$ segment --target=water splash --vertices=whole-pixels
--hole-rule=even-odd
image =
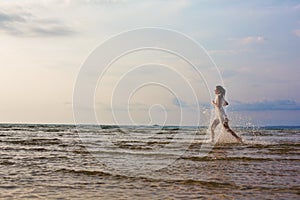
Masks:
[[[239,143],[236,138],[226,131],[225,129],[221,128],[221,130],[220,130],[218,135],[217,136],[218,139],[217,140],[216,144],[226,144]]]
[[[261,143],[261,142],[258,136],[260,135],[259,133],[260,127],[254,123],[253,122],[252,118],[236,113],[234,113],[234,114],[230,116],[230,120],[229,124],[232,129],[238,136],[242,138],[244,144],[254,144]],[[224,129],[223,127],[219,126],[216,130],[216,144],[232,144],[239,143],[236,138]]]

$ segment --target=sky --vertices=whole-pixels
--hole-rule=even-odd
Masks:
[[[177,40],[174,34],[184,35],[203,47],[203,51],[198,54],[190,49],[190,53],[195,55],[196,70],[179,56],[166,51],[147,49],[132,52],[121,57],[111,64],[103,76],[97,79],[94,94],[94,101],[90,108],[80,108],[79,114],[84,115],[84,109],[93,109],[99,124],[158,124],[207,125],[211,118],[213,85],[205,85],[206,81],[224,85],[227,91],[226,98],[230,104],[227,109],[232,125],[262,126],[267,125],[300,125],[300,84],[299,80],[300,68],[300,1],[255,0],[251,1],[181,0],[148,1],[144,0],[11,0],[0,1],[0,123],[57,123],[68,124],[76,122],[74,111],[74,100],[73,95],[76,90],[79,75],[94,51],[100,48],[103,43],[112,41],[118,36],[132,30],[154,27],[163,30],[154,37],[163,45],[164,41],[175,41],[171,44],[179,48],[187,48],[184,42]],[[147,40],[150,36],[146,34],[112,45],[110,49],[99,56],[106,58],[118,49],[135,42]],[[204,78],[197,74],[197,70],[204,74]],[[171,35],[164,35],[164,30],[168,30]],[[219,82],[213,79],[221,77]],[[221,73],[217,74],[216,67]]]

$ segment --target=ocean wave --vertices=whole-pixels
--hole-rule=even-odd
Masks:
[[[55,170],[55,173],[72,174],[87,176],[91,176],[104,177],[107,179],[111,179],[124,180],[131,182],[135,182],[140,181],[147,183],[162,183],[172,185],[182,185],[201,186],[211,188],[215,187],[222,188],[230,188],[234,189],[240,187],[235,184],[236,183],[230,182],[206,181],[202,180],[190,179],[176,179],[168,178],[162,179],[158,177],[157,178],[145,175],[136,175],[129,173],[130,174],[125,174],[116,172],[100,170],[86,169],[84,169],[60,168],[62,169]]]
[[[1,161],[0,164],[1,165],[12,165],[17,164],[15,162],[4,160],[5,161]]]
[[[160,129],[164,130],[177,131],[181,129],[180,127],[174,126],[165,126]]]
[[[62,168],[60,169],[55,170],[55,173],[73,174],[84,175],[93,176],[110,177],[127,178],[129,177],[115,173],[106,171],[94,170],[82,169],[66,168]]]
[[[119,129],[120,127],[116,125],[100,125],[101,129]]]
[[[182,157],[181,159],[187,160],[198,161],[214,161],[218,160],[235,161],[271,161],[275,160],[271,158],[264,158],[248,157],[243,156],[241,157],[225,157],[227,156],[221,157],[211,157],[207,156],[203,157],[191,156],[193,157]]]
[[[4,142],[9,144],[9,143],[13,144],[28,145],[57,145],[62,143],[62,141],[60,139],[56,138],[34,138],[30,139],[20,140],[13,139],[15,140],[6,140],[2,142]]]

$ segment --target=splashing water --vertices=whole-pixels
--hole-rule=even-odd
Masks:
[[[232,116],[232,120],[229,121],[232,122],[232,126],[231,124],[232,129],[238,136],[242,138],[244,144],[260,144],[261,142],[257,136],[258,133],[259,135],[259,131],[260,127],[256,125],[252,122],[252,119],[238,114],[235,114]],[[227,131],[221,126],[220,125],[216,128],[215,132],[216,136],[216,144],[220,145],[225,144],[236,144],[240,143],[234,136]]]
[[[218,132],[216,143],[219,144],[226,144],[239,143],[236,138],[229,133],[223,128],[221,128]]]

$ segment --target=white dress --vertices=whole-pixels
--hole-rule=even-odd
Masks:
[[[216,94],[215,101],[215,120],[220,120],[218,121],[222,123],[222,124],[224,123],[226,118],[227,118],[227,116],[224,109],[223,105],[225,105],[225,100],[223,95],[219,94],[217,96]]]

